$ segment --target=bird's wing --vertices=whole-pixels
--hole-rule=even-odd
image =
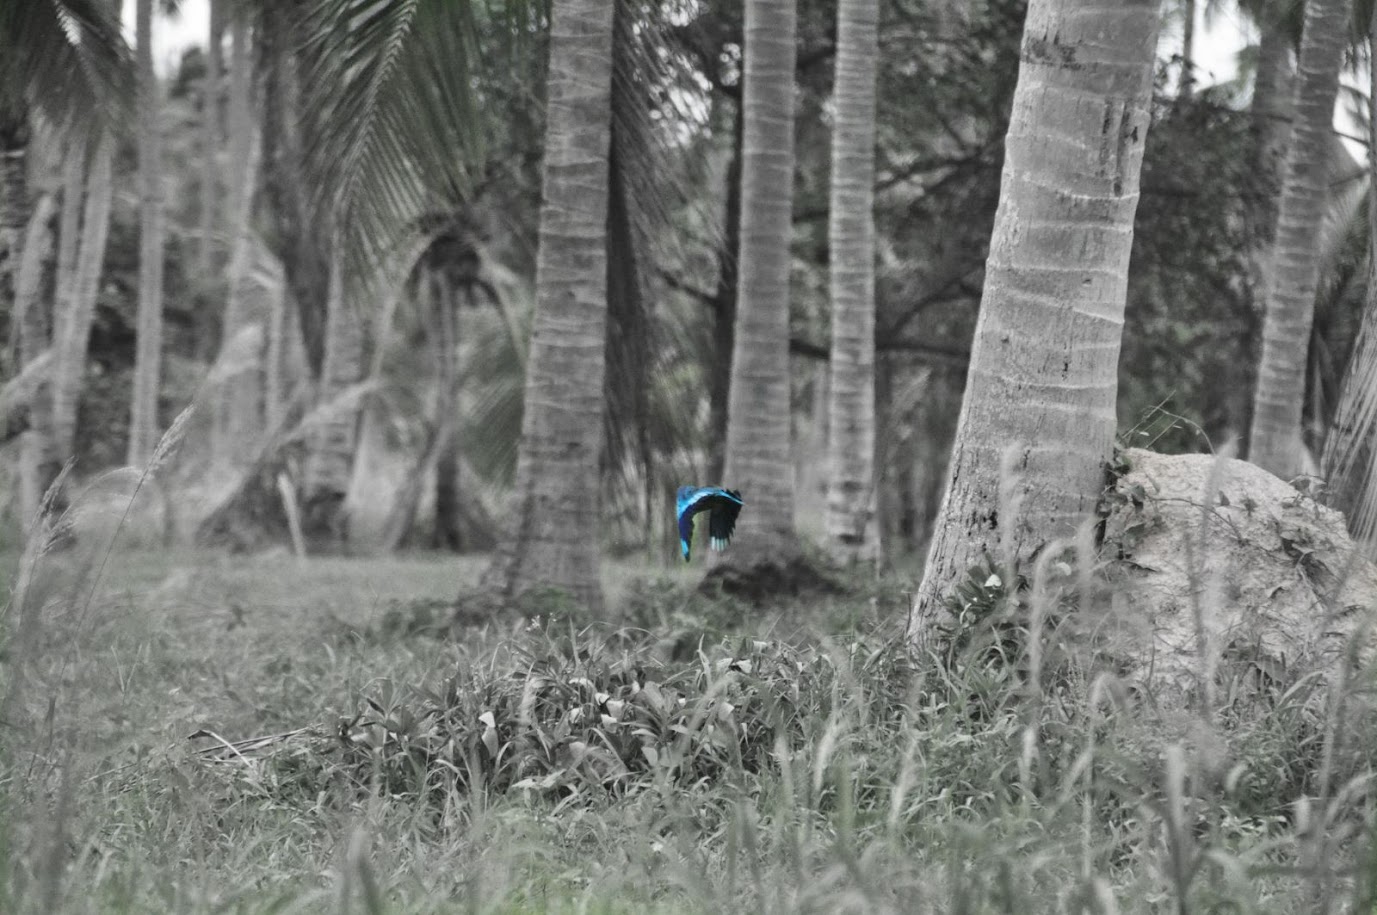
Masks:
[[[677,522],[683,557],[687,561],[689,560],[693,531],[693,523],[694,511],[681,511],[678,516]]]
[[[730,541],[734,531],[735,524],[743,503],[739,494],[733,491],[724,491],[712,500],[712,508],[709,520],[710,543],[714,550],[723,550]]]
[[[681,550],[685,561],[689,561],[693,532],[694,516],[710,507],[710,502],[713,492],[712,488],[683,486],[678,489],[676,496],[676,508],[677,524],[681,542]]]
[[[721,550],[729,541],[743,501],[740,492],[719,487],[699,487],[681,486],[676,493],[676,513],[682,552],[686,562],[690,557],[694,516],[703,511],[710,511],[709,522],[711,541],[714,549]]]

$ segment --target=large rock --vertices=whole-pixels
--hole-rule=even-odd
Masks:
[[[1166,456],[1135,448],[1124,453],[1130,469],[1115,482],[1105,534],[1114,583],[1108,643],[1126,678],[1162,707],[1195,705],[1202,683],[1211,682],[1221,701],[1245,683],[1282,690],[1312,670],[1332,671],[1353,635],[1377,606],[1377,571],[1348,536],[1343,515],[1260,468],[1245,461],[1201,455]],[[1371,640],[1364,630],[1362,647],[1365,654]]]

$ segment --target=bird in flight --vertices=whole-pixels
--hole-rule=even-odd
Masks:
[[[708,520],[711,548],[716,551],[722,551],[730,541],[738,515],[744,502],[740,492],[719,487],[680,486],[676,494],[676,513],[683,557],[686,562],[690,560],[690,548],[693,532],[694,516],[701,512],[709,512]]]

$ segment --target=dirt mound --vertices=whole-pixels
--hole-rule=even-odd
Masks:
[[[786,558],[755,558],[744,561],[725,560],[710,568],[699,585],[699,592],[710,595],[723,594],[741,598],[757,605],[762,605],[781,597],[796,597],[804,595],[842,594],[845,589],[801,554]]]
[[[1114,562],[1114,601],[1107,627],[1129,679],[1166,707],[1176,706],[1197,695],[1204,684],[1226,691],[1242,674],[1290,683],[1311,671],[1332,669],[1352,635],[1377,609],[1377,571],[1348,536],[1343,515],[1260,468],[1245,461],[1201,455],[1168,456],[1136,449],[1124,453],[1130,469],[1115,482],[1105,531],[1106,549]]]

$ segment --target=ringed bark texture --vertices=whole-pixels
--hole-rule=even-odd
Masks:
[[[794,138],[795,0],[748,0],[745,4],[741,236],[739,259],[739,298],[735,327],[724,480],[710,482],[743,491],[747,504],[738,523],[732,558],[746,563],[760,557],[780,558],[799,549],[794,527],[794,476],[791,458],[790,387],[788,338],[791,219]]]
[[[608,198],[613,4],[605,0],[559,0],[554,4],[550,45],[547,121],[536,283],[536,307],[527,365],[522,429],[510,525],[484,583],[508,600],[538,587],[558,588],[593,611],[602,609],[598,532],[599,460],[603,423],[604,346],[607,305],[606,235]]]
[[[875,479],[874,235],[873,196],[878,0],[841,0],[838,9],[838,44],[835,82],[830,195],[829,262],[832,333],[829,393],[829,474],[826,531],[832,553],[844,561],[879,558],[876,530],[871,524]]]
[[[1303,403],[1305,398],[1308,349],[1320,271],[1318,241],[1328,199],[1328,149],[1332,140],[1333,116],[1351,8],[1350,0],[1307,0],[1295,95],[1295,118],[1277,224],[1272,273],[1269,284],[1248,457],[1254,463],[1283,478],[1297,474],[1301,464]]]
[[[1024,560],[1048,540],[1071,535],[1095,510],[1113,445],[1118,362],[1141,163],[1150,117],[1151,76],[1160,15],[1157,0],[1032,0],[1028,12],[981,306],[945,493],[910,629],[921,639],[956,583],[988,552],[996,561]]]

